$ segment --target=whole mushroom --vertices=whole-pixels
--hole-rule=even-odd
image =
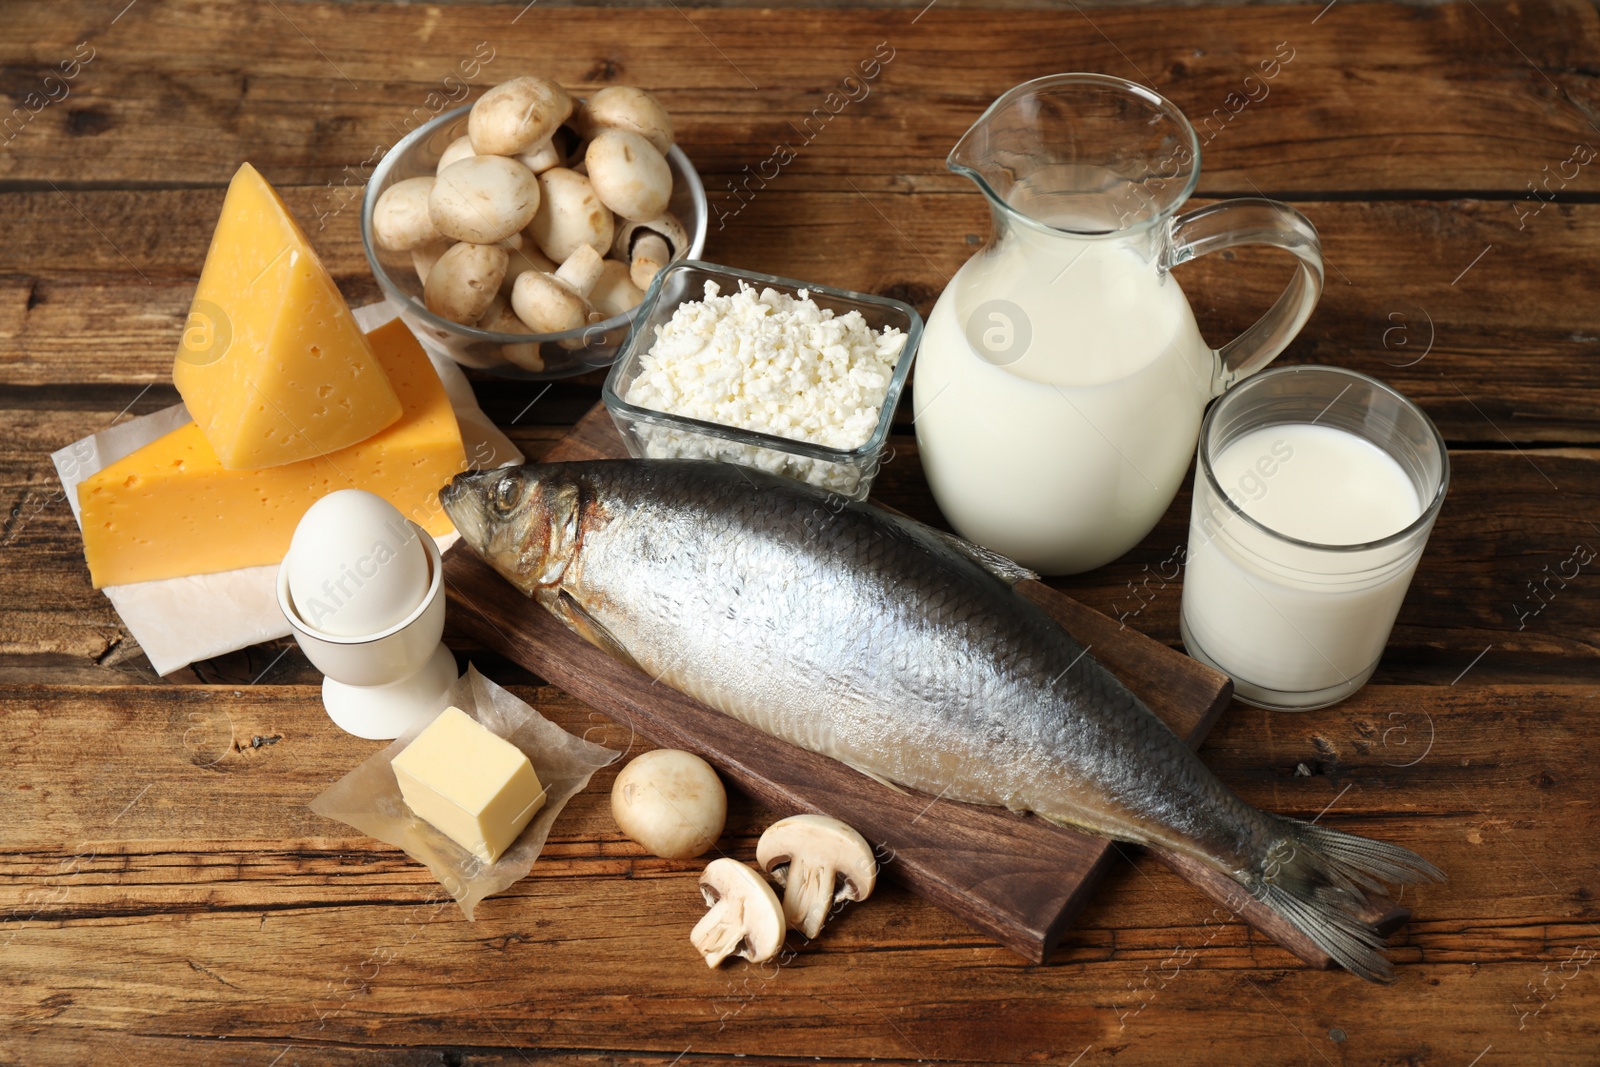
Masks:
[[[672,175],[664,156],[644,136],[625,130],[604,127],[589,143],[584,159],[589,179],[601,200],[617,214],[629,220],[640,221],[654,219],[667,209],[672,189]]]
[[[656,273],[669,262],[686,254],[690,245],[687,231],[679,219],[670,213],[664,213],[653,219],[642,222],[628,221],[618,228],[612,247],[612,254],[629,262],[633,282],[642,290],[648,288]]]
[[[568,168],[553,167],[537,175],[540,194],[538,209],[527,227],[527,233],[547,257],[562,263],[582,244],[587,244],[603,255],[611,248],[614,238],[614,220],[611,210],[601,201],[588,178]]]
[[[481,329],[502,334],[527,335],[533,333],[511,309],[503,293],[497,293],[488,310],[476,325]],[[500,352],[503,358],[522,369],[538,372],[545,369],[539,341],[509,342],[500,344]]]
[[[447,238],[442,239],[419,246],[411,250],[411,260],[420,282],[425,285],[429,272],[438,259],[456,243]]]
[[[523,75],[491,87],[474,105],[469,115],[468,132],[475,151],[481,154],[510,156],[535,151],[551,137],[572,112],[572,99],[560,85],[548,79]]]
[[[583,137],[592,138],[603,128],[627,130],[643,136],[664,156],[673,143],[674,131],[670,115],[658,99],[646,90],[630,86],[610,86],[599,91],[579,105],[572,118],[572,125]]]
[[[374,237],[380,247],[395,252],[409,251],[439,241],[443,235],[432,220],[430,209],[430,196],[436,180],[425,175],[399,181],[385,189],[374,207],[372,219]]]
[[[517,315],[537,333],[553,333],[576,329],[598,319],[598,313],[586,298],[598,279],[603,266],[602,258],[591,246],[581,245],[553,274],[529,270],[520,275],[512,290],[511,303]]]
[[[453,140],[446,148],[442,154],[435,168],[436,173],[443,170],[450,165],[460,160],[477,154],[472,146],[470,138],[465,134]]]
[[[770,826],[762,835],[757,846],[757,864],[784,887],[783,907],[788,923],[802,930],[808,939],[817,937],[835,903],[847,900],[864,901],[874,889],[877,865],[870,844],[856,831],[841,821],[826,816],[805,814],[785,818]]]
[[[782,946],[786,930],[783,910],[772,887],[751,867],[725,856],[709,864],[698,880],[702,895],[710,909],[693,928],[689,938],[711,967],[715,968],[731,955],[740,956],[756,964],[773,958]]]
[[[430,311],[448,320],[465,325],[476,324],[489,308],[498,290],[507,266],[508,255],[505,250],[494,246],[460,242],[448,249],[431,267],[424,288],[424,303]]]
[[[643,301],[644,293],[632,280],[628,264],[616,259],[606,259],[603,263],[601,275],[589,295],[590,301],[600,313],[608,319],[631,310]]]
[[[521,248],[509,251],[508,267],[501,285],[501,292],[508,300],[518,277],[530,270],[552,273],[558,270],[559,264],[543,254],[534,242],[530,240],[524,242]]]
[[[540,190],[536,175],[515,160],[489,155],[475,155],[457,161],[439,172],[428,197],[430,215],[439,232],[458,240],[481,244],[492,244],[511,237],[531,221],[539,205]]]
[[[666,749],[649,751],[636,758],[618,774],[611,793],[611,807],[615,821],[624,834],[652,854],[665,859],[686,859],[701,855],[711,847],[721,835],[726,817],[726,793],[714,769],[701,758],[687,751]]]

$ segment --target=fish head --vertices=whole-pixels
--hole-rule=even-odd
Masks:
[[[578,538],[579,494],[576,485],[559,477],[552,468],[532,465],[458,474],[440,493],[440,502],[465,541],[511,583],[532,597],[538,589],[558,584],[576,551]]]

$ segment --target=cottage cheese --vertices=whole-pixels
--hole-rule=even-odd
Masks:
[[[656,328],[656,337],[624,399],[633,405],[846,451],[865,445],[876,427],[896,364],[904,351],[907,336],[893,326],[875,332],[857,310],[840,315],[818,306],[804,289],[796,297],[770,288],[759,290],[741,281],[738,292],[723,297],[716,282],[706,281],[704,300],[682,303],[668,322]],[[849,465],[793,456],[783,452],[660,427],[642,426],[635,429],[649,457],[717,458],[753,465],[849,493],[854,491],[862,472]]]

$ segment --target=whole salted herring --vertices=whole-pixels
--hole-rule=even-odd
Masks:
[[[542,465],[459,475],[440,497],[463,538],[501,574],[592,643],[716,709],[771,734],[891,783],[958,801],[1002,806],[1117,840],[1156,845],[1189,855],[1236,881],[1353,973],[1374,981],[1391,977],[1380,934],[1359,917],[1364,892],[1443,876],[1428,861],[1400,847],[1261,811],[1244,802],[1214,776],[1182,741],[1047,614],[1013,589],[1029,572],[966,542],[869,505],[840,503],[820,490],[761,472],[705,461],[606,461]]]

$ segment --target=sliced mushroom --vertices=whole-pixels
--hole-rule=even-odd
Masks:
[[[689,938],[711,968],[715,968],[731,955],[740,956],[756,964],[773,958],[782,946],[786,929],[783,910],[772,887],[751,867],[725,856],[709,864],[698,880],[701,892],[710,909],[693,928]]]
[[[462,135],[451,142],[443,152],[436,166],[436,173],[443,170],[450,165],[460,160],[477,154],[472,146],[470,136]]]
[[[394,252],[410,251],[423,245],[439,241],[443,235],[432,220],[429,204],[435,180],[424,175],[394,183],[383,191],[374,208],[372,220],[374,237],[380,247]]]
[[[507,266],[508,256],[506,250],[493,246],[460,242],[451,247],[432,265],[424,289],[424,301],[429,310],[445,319],[465,325],[475,324],[485,314],[497,293]]]
[[[603,256],[612,245],[614,238],[614,219],[611,211],[601,200],[587,178],[568,168],[553,167],[536,176],[541,191],[539,206],[526,231],[546,255],[557,262],[564,262],[581,245],[588,244]]]
[[[468,132],[477,153],[507,156],[528,152],[549,138],[571,114],[573,105],[570,97],[560,85],[547,79],[524,75],[499,84],[486,92],[474,105],[469,115]]]
[[[544,334],[576,329],[598,319],[599,314],[586,298],[599,277],[604,264],[598,253],[589,245],[581,245],[554,274],[527,270],[518,278],[512,291],[511,302],[516,314],[537,333]]]
[[[612,254],[629,262],[633,281],[641,289],[648,288],[656,273],[668,263],[687,254],[690,244],[687,230],[675,215],[665,213],[653,219],[642,222],[627,221],[618,230],[612,246]]]
[[[877,865],[870,845],[858,832],[839,820],[819,815],[798,815],[783,819],[769,827],[758,841],[757,863],[785,889],[783,907],[788,923],[801,929],[809,940],[818,936],[834,903],[847,900],[864,901],[874,889]]]
[[[450,239],[446,238],[411,249],[411,260],[420,282],[425,285],[430,270],[440,257],[455,244]]]
[[[636,221],[654,219],[667,209],[672,189],[672,175],[664,156],[644,136],[625,130],[604,127],[590,142],[585,154],[585,162],[590,181],[601,200],[621,217]]]
[[[631,131],[645,137],[663,156],[673,142],[674,134],[672,121],[666,109],[654,95],[640,88],[629,86],[611,86],[601,90],[580,104],[572,118],[572,125],[583,137],[592,138],[601,128],[613,128]]]
[[[629,265],[617,259],[605,259],[601,274],[589,296],[590,301],[603,316],[610,318],[631,310],[643,301],[644,293],[631,279]]]
[[[533,217],[539,205],[540,191],[536,175],[515,160],[489,155],[475,155],[455,162],[440,172],[434,182],[428,201],[431,218],[440,232],[457,240],[490,245],[507,238],[523,229]]]

